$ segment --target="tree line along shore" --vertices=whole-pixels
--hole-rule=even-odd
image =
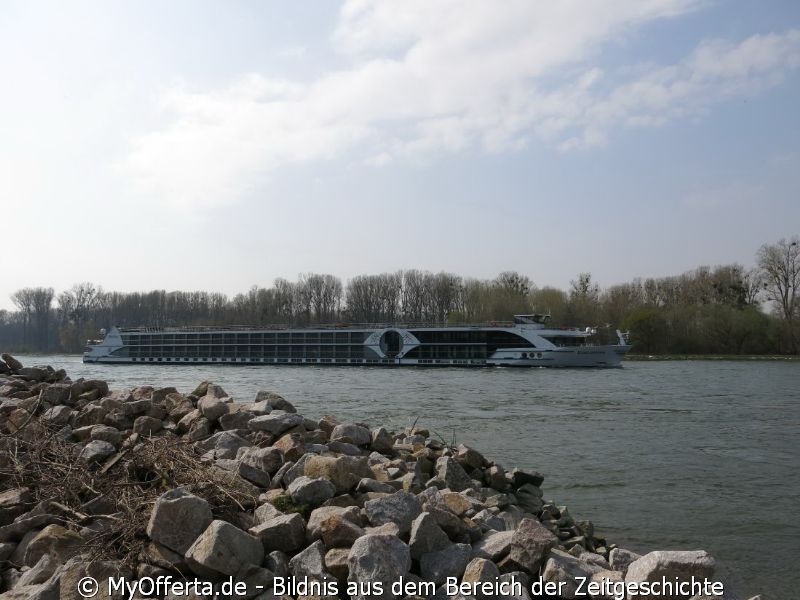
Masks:
[[[243,598],[293,600],[380,599],[531,600],[531,590],[548,589],[547,597],[571,600],[593,585],[595,598],[617,598],[632,586],[683,585],[680,598],[738,598],[714,559],[702,549],[669,549],[637,554],[606,539],[589,520],[580,520],[545,498],[542,474],[531,470],[507,469],[471,446],[449,444],[415,423],[399,432],[328,416],[313,420],[298,413],[293,404],[274,392],[260,391],[251,402],[234,402],[221,387],[205,380],[189,393],[144,385],[128,390],[110,390],[105,380],[70,380],[64,370],[46,366],[24,366],[10,354],[2,354],[0,372],[0,600],[52,600],[85,596],[88,576],[100,585],[97,598],[152,596],[127,592],[161,586],[155,596],[166,600],[210,598],[210,587],[234,581]],[[106,581],[116,582],[112,595]],[[410,584],[399,591],[396,582]]]
[[[677,276],[639,279],[601,289],[588,272],[579,274],[567,290],[538,286],[527,276],[510,270],[491,280],[471,279],[453,273],[412,270],[354,277],[345,283],[332,274],[301,274],[296,282],[277,278],[271,287],[256,287],[232,297],[220,293],[203,291],[112,292],[90,282],[79,283],[57,295],[52,287],[23,287],[10,296],[17,310],[0,310],[0,346],[18,352],[77,352],[104,327],[251,325],[307,326],[342,323],[475,323],[508,321],[513,314],[550,313],[554,327],[596,327],[601,341],[614,343],[616,327],[630,332],[635,354],[649,355],[797,355],[800,325],[800,247],[797,236],[760,247],[753,269],[737,264],[701,267]]]

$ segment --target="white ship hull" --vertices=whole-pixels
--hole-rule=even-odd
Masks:
[[[255,365],[292,365],[373,366],[446,366],[469,367],[494,366],[499,367],[523,367],[556,368],[583,367],[608,368],[621,367],[622,361],[630,346],[611,345],[590,347],[578,349],[564,349],[542,352],[541,358],[519,358],[506,356],[484,359],[435,359],[423,361],[419,359],[387,358],[378,360],[358,359],[320,359],[316,358],[264,359],[213,357],[201,359],[194,357],[172,357],[168,358],[146,357],[135,360],[113,357],[84,357],[83,362],[88,363],[121,364],[138,364],[142,363],[155,364],[191,365],[206,364]]]

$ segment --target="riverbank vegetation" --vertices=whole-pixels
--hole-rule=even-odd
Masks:
[[[526,275],[507,270],[491,280],[474,279],[451,273],[410,270],[354,277],[345,283],[333,274],[301,274],[296,282],[277,278],[270,287],[256,286],[232,297],[212,291],[185,291],[113,292],[92,283],[79,283],[57,294],[52,287],[23,288],[11,295],[17,311],[0,311],[0,346],[21,351],[81,352],[86,339],[97,337],[102,327],[233,325],[267,326],[274,325],[299,326],[343,323],[466,323],[507,321],[514,314],[537,312],[551,313],[554,327],[596,327],[602,339],[615,340],[614,329],[629,330],[638,355],[790,355],[798,353],[800,310],[800,247],[797,236],[760,247],[755,267],[748,269],[738,264],[703,266],[675,277],[643,278],[601,289],[589,273],[580,273],[566,290],[537,285]]]

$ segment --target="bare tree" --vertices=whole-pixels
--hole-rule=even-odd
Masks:
[[[33,307],[33,288],[23,288],[11,294],[10,298],[17,307],[23,318],[23,344],[27,346],[29,342],[29,329]]]
[[[597,283],[593,282],[590,273],[580,273],[577,280],[572,280],[569,295],[569,317],[573,325],[580,325],[596,323],[597,310],[599,303],[600,292]]]
[[[446,322],[451,311],[457,311],[460,297],[463,291],[463,279],[456,274],[444,272],[440,272],[433,276],[431,289],[432,301],[432,314],[428,316],[431,321],[438,323]]]
[[[49,327],[51,308],[54,296],[54,288],[37,287],[32,289],[32,307],[36,320],[37,340],[36,344],[38,350],[47,350],[49,345]]]
[[[743,271],[742,278],[742,284],[745,296],[746,304],[751,305],[755,305],[759,303],[759,299],[762,293],[763,285],[763,281],[761,271],[756,267]]]
[[[500,287],[512,294],[521,296],[525,296],[535,288],[530,278],[515,271],[504,271],[497,276],[494,282],[496,286]]]
[[[795,320],[799,308],[797,300],[798,288],[800,288],[800,240],[799,236],[794,236],[789,240],[783,238],[775,244],[763,244],[757,254],[757,260],[763,279],[763,287],[767,294],[767,298],[775,303],[776,307],[786,324],[792,353],[797,353],[797,338],[795,330]]]

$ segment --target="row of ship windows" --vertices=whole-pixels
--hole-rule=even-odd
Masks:
[[[296,343],[363,343],[371,332],[357,331],[359,332],[273,332],[201,334],[164,334],[138,335],[122,334],[124,345],[194,344],[227,344]],[[422,343],[488,343],[501,343],[509,340],[516,344],[524,340],[517,335],[501,331],[488,333],[481,331],[427,331],[422,330],[410,332]]]
[[[186,357],[207,359],[213,357],[236,359],[242,358],[361,358],[373,353],[370,349],[363,346],[274,346],[249,349],[243,348],[204,347],[184,348],[176,347],[172,348],[128,347],[115,351],[113,356],[136,358],[160,357],[165,358]],[[435,359],[485,358],[487,354],[485,346],[423,346],[415,348],[404,354],[408,358]]]
[[[363,359],[353,358],[347,359],[343,358],[339,359],[287,358],[263,359],[232,358],[202,358],[194,357],[156,358],[152,357],[142,358],[133,357],[130,361],[135,362],[161,363],[165,362],[170,363],[216,362],[223,363],[261,363],[265,362],[281,364],[311,363],[322,364],[393,364],[397,362],[393,359]],[[485,360],[445,359],[418,359],[418,364],[485,364]]]
[[[353,363],[376,364],[387,364],[395,361],[388,359],[330,358],[309,359],[311,358],[268,358],[264,359],[254,358],[236,358],[214,357],[131,357],[132,362],[216,362],[227,363],[266,362],[284,363],[307,362],[332,363]]]
[[[166,346],[158,347],[126,347],[114,353],[118,355],[141,356],[154,356],[173,357],[177,356],[202,357],[218,356],[223,357],[250,357],[301,356],[327,357],[346,356],[363,356],[366,348],[362,345],[352,346],[343,345],[333,346],[287,346],[231,347],[214,346],[192,347]]]
[[[335,332],[330,333],[263,333],[241,334],[222,334],[200,335],[196,334],[174,335],[151,335],[143,336],[123,335],[122,340],[125,345],[198,344],[233,344],[314,343],[363,343],[367,336],[365,332]]]

